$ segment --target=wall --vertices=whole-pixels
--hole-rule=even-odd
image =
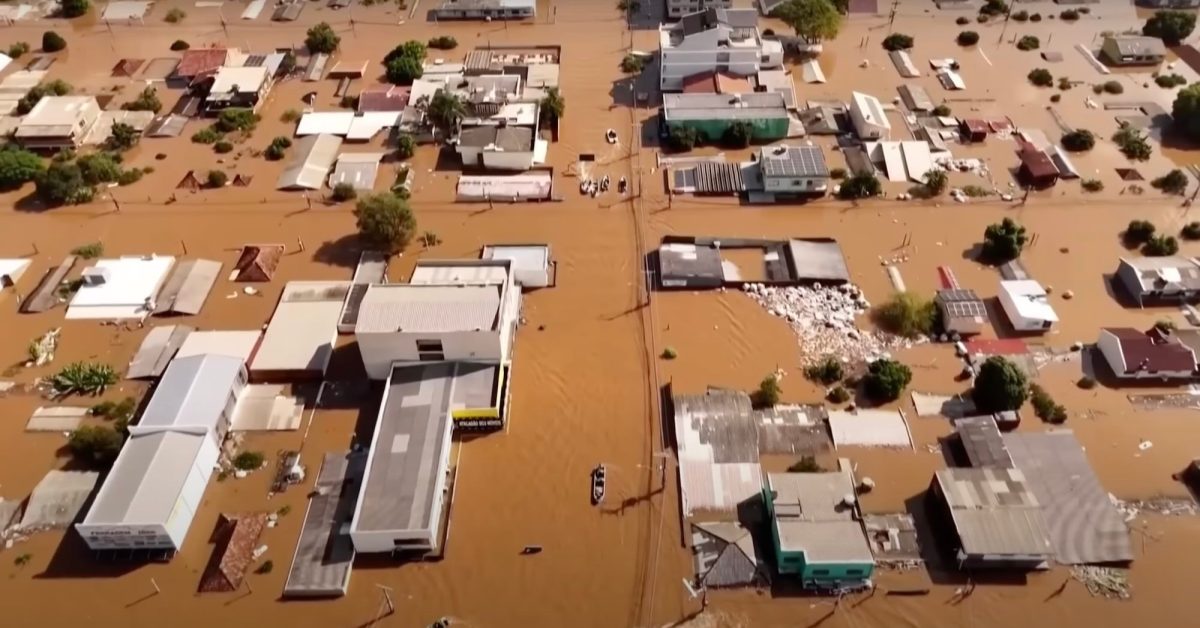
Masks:
[[[393,362],[418,361],[419,355],[416,346],[416,340],[441,340],[446,361],[464,360],[500,362],[503,355],[500,330],[481,331],[428,333],[383,332],[379,333],[357,333],[356,338],[368,377],[372,379],[385,379],[389,376]]]
[[[682,89],[683,79],[696,74],[717,70],[719,65],[722,70],[735,75],[747,76],[756,73],[759,69],[761,51],[758,46],[750,43],[742,47],[732,48],[718,48],[718,42],[722,29],[715,29],[688,36],[679,46],[660,49],[660,88],[667,91],[678,91]]]
[[[530,169],[533,164],[533,152],[531,150],[522,152],[506,151],[484,151],[483,156],[484,166],[489,169],[502,170],[524,171]]]
[[[175,506],[165,525],[166,530],[172,539],[176,549],[181,548],[196,513],[200,507],[203,496],[219,457],[219,446],[209,439],[205,439],[192,466]]]
[[[819,192],[825,190],[828,183],[828,179],[821,177],[764,177],[764,190],[769,191],[800,192]]]
[[[173,543],[164,526],[157,524],[123,525],[98,524],[90,524],[78,523],[75,528],[91,550],[104,550],[129,548],[168,549],[173,548]]]
[[[1015,330],[1022,331],[1039,331],[1048,330],[1050,326],[1039,320],[1029,320],[1022,317],[1019,313],[1011,295],[1005,290],[1001,289],[998,293],[998,298],[1007,318]]]
[[[456,150],[459,155],[463,165],[469,167],[478,167],[480,163],[479,156],[482,151],[481,147],[457,145]]]
[[[712,119],[708,120],[693,120],[667,121],[668,128],[688,127],[696,129],[708,142],[720,142],[726,130],[733,124],[734,120],[722,119]],[[751,123],[753,128],[752,139],[759,142],[783,139],[787,136],[788,122],[787,118],[761,118],[745,121]]]

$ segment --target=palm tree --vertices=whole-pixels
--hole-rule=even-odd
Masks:
[[[563,115],[565,111],[565,101],[557,87],[551,87],[547,91],[540,104],[540,113],[543,124],[556,123]]]
[[[455,129],[466,113],[465,105],[458,96],[445,90],[439,90],[429,101],[426,111],[426,115],[435,126],[448,134]]]

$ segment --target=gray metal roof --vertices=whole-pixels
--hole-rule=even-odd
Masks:
[[[1166,48],[1162,40],[1156,37],[1142,36],[1118,36],[1107,38],[1116,44],[1118,50],[1121,55],[1141,56],[1152,55],[1161,56],[1166,54]]]
[[[935,296],[935,301],[945,317],[950,318],[971,318],[980,317],[986,320],[988,316],[985,304],[981,298],[971,289],[948,289],[938,291]]]
[[[244,365],[240,358],[221,355],[197,355],[174,360],[168,367],[134,430],[152,427],[162,428],[173,427],[198,427],[208,429],[216,428],[225,410],[230,393],[240,382],[244,382]]]
[[[183,314],[194,315],[199,314],[220,273],[222,265],[219,261],[201,260],[188,260],[178,263],[158,294],[154,314]]]
[[[1040,504],[1053,546],[1054,559],[1063,564],[1075,564],[1130,561],[1134,557],[1128,529],[1121,514],[1109,499],[1109,494],[1100,483],[1078,441],[1069,429],[1050,433],[1010,433],[1004,435],[1005,443],[1016,465],[1024,474],[1030,488]]]
[[[696,573],[705,586],[718,587],[747,586],[760,579],[761,573],[751,532],[737,522],[704,522],[692,524],[692,547]]]
[[[1121,258],[1119,267],[1127,267],[1136,277],[1142,291],[1154,291],[1170,289],[1180,289],[1195,290],[1200,289],[1200,263],[1195,259],[1182,256],[1171,256],[1167,257],[1155,257]],[[1136,289],[1133,285],[1129,288]]]
[[[287,597],[337,596],[344,595],[348,587],[354,554],[351,538],[343,524],[352,517],[357,499],[357,489],[365,470],[366,454],[332,453],[325,456],[305,513],[302,528],[283,593]]]
[[[767,486],[774,494],[774,505],[776,517],[804,521],[853,521],[853,508],[842,503],[846,496],[853,498],[856,493],[850,474],[842,471],[811,473],[770,473],[767,477]]]
[[[276,189],[319,189],[323,187],[327,174],[336,161],[343,139],[337,136],[325,134],[318,134],[304,137],[297,141],[290,160],[277,181]]]
[[[830,175],[822,149],[817,146],[777,146],[761,148],[760,166],[765,177],[826,177]]]
[[[794,267],[794,275],[798,280],[815,281],[837,281],[844,282],[850,280],[850,273],[843,253],[839,244],[832,240],[814,240],[790,239],[788,245]]]
[[[362,333],[399,332],[443,332],[493,330],[498,324],[502,292],[499,286],[454,285],[379,284],[369,287],[359,306],[355,332]]]
[[[500,127],[492,125],[465,128],[460,132],[459,142],[460,146],[475,147],[482,147],[494,146],[502,150],[518,152],[532,150],[533,142],[533,130],[528,127],[511,126],[507,127]]]
[[[86,524],[147,524],[168,522],[173,514],[174,507],[207,436],[203,434],[171,431],[131,435],[122,449],[85,519]]]
[[[1048,533],[1037,500],[1025,482],[1025,477],[1018,469],[978,468],[950,468],[937,471],[935,476],[948,505],[964,552],[970,555],[1017,555],[1050,556],[1052,549]]]
[[[991,416],[974,416],[959,419],[953,424],[960,439],[971,467],[1015,468],[996,422]]]
[[[177,351],[195,328],[183,325],[168,325],[152,328],[143,340],[137,352],[131,361],[126,374],[127,379],[136,379],[157,377],[163,374]]]
[[[903,101],[908,108],[913,111],[932,111],[935,107],[934,103],[924,88],[918,85],[913,85],[905,84],[898,87],[898,91]]]

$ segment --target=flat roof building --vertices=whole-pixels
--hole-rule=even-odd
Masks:
[[[1000,304],[1015,331],[1044,331],[1050,329],[1059,319],[1049,300],[1047,292],[1036,280],[1001,280],[998,298]]]
[[[515,283],[522,288],[540,288],[549,286],[551,271],[550,246],[543,244],[504,244],[502,245],[488,245],[483,247],[481,258],[485,260],[508,260],[512,262],[512,269]]]
[[[66,315],[66,319],[140,319],[150,315],[156,308],[156,297],[175,261],[173,256],[148,255],[144,256],[128,256],[112,259],[99,259],[82,271],[82,283],[69,303]]]
[[[1138,304],[1185,301],[1193,301],[1200,297],[1200,263],[1196,259],[1182,256],[1170,256],[1166,257],[1153,257],[1121,258],[1115,274],[1116,280]]]
[[[849,111],[852,124],[859,138],[865,140],[874,140],[887,139],[890,135],[891,125],[886,113],[879,99],[871,95],[855,91],[852,95]]]
[[[339,315],[351,284],[347,281],[293,281],[286,285],[254,357],[250,370],[256,379],[287,378],[319,378],[323,376],[333,352],[333,345],[336,340]]]
[[[930,489],[938,504],[943,520],[951,525],[955,533],[956,557],[960,568],[1001,568],[1034,569],[1045,568],[1053,553],[1053,548],[1038,502],[1019,469],[987,467],[983,468],[950,468],[937,471]]]
[[[976,335],[982,332],[989,320],[985,303],[973,290],[956,288],[940,290],[936,293],[934,301],[942,319],[942,326],[945,332],[962,336]]]
[[[14,139],[23,147],[30,149],[51,149],[78,148],[83,144],[88,135],[100,120],[101,109],[95,97],[89,96],[44,96],[21,121],[14,133]]]

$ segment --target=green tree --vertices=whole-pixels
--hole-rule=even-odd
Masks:
[[[779,403],[782,391],[778,378],[775,374],[771,374],[763,378],[757,390],[751,394],[752,401],[755,406],[761,408],[773,407]]]
[[[1077,129],[1063,135],[1061,141],[1062,146],[1067,150],[1075,152],[1081,152],[1090,150],[1094,147],[1095,141],[1095,137],[1093,133],[1086,129]]]
[[[558,122],[565,113],[565,101],[557,87],[550,87],[541,101],[539,113],[543,124],[553,124]]]
[[[835,356],[827,356],[820,362],[808,367],[805,371],[805,376],[811,380],[825,385],[829,385],[840,381],[844,375],[842,364]]]
[[[206,178],[207,186],[211,188],[221,188],[225,186],[228,180],[228,176],[226,172],[216,169],[208,171]]]
[[[81,16],[87,13],[90,7],[90,0],[61,0],[60,6],[61,8],[61,15],[66,18],[72,18]]]
[[[1156,233],[1156,228],[1154,224],[1149,221],[1136,219],[1129,222],[1126,229],[1122,234],[1122,239],[1127,246],[1135,247],[1148,241]]]
[[[911,381],[912,375],[910,368],[899,362],[888,359],[879,359],[869,364],[867,373],[863,379],[864,393],[871,399],[878,402],[884,402],[896,400]]]
[[[722,143],[726,146],[732,148],[745,148],[750,145],[753,135],[753,125],[745,121],[735,121],[727,127],[722,136]]]
[[[42,41],[42,49],[44,52],[51,53],[62,51],[67,47],[67,43],[64,38],[53,31],[47,31],[43,34]]]
[[[1054,82],[1052,74],[1047,70],[1043,68],[1036,68],[1027,75],[1028,80],[1034,85],[1040,87],[1049,87],[1053,86]]]
[[[6,146],[0,150],[0,189],[13,189],[35,179],[44,169],[42,159],[34,153],[12,146]]]
[[[409,159],[415,154],[416,148],[416,142],[412,135],[405,133],[397,137],[397,156],[401,159]]]
[[[30,51],[30,45],[26,42],[21,41],[13,44],[9,47],[7,53],[11,58],[16,59]]]
[[[66,366],[50,378],[49,382],[53,390],[55,396],[60,398],[71,395],[100,395],[110,386],[115,385],[120,379],[116,371],[109,364],[89,362],[75,362]]]
[[[773,14],[794,30],[796,34],[810,44],[815,44],[827,39],[832,39],[836,37],[839,31],[842,17],[830,0],[790,0],[775,9]]]
[[[1179,169],[1173,169],[1163,176],[1155,179],[1151,182],[1152,186],[1167,194],[1182,195],[1187,189],[1189,182],[1188,177]]]
[[[122,171],[121,165],[108,153],[93,153],[78,158],[76,162],[86,183],[90,185],[97,185],[103,183],[112,183],[118,180]]]
[[[1177,254],[1179,250],[1179,245],[1177,240],[1174,236],[1164,235],[1153,236],[1149,239],[1142,248],[1142,254],[1148,257],[1160,257],[1171,256]]]
[[[52,161],[47,169],[39,173],[35,179],[37,196],[44,202],[53,206],[68,204],[86,203],[92,200],[94,193],[94,188],[85,181],[80,167],[74,163],[62,161]]]
[[[1152,148],[1147,139],[1146,135],[1131,125],[1125,124],[1114,135],[1112,139],[1125,157],[1131,160],[1142,161],[1148,160],[1152,153]]]
[[[68,438],[67,447],[74,458],[88,465],[104,468],[110,466],[116,459],[124,442],[122,434],[112,427],[106,426],[89,426],[85,425],[72,432]]]
[[[340,38],[329,24],[325,22],[320,22],[307,30],[305,41],[306,48],[313,54],[331,54],[338,49],[340,42]]]
[[[838,197],[844,200],[850,200],[868,198],[878,196],[882,190],[882,185],[876,176],[870,173],[857,173],[842,183],[838,191]]]
[[[1017,48],[1022,51],[1030,51],[1040,48],[1040,41],[1038,37],[1031,35],[1027,35],[1020,38],[1016,45]]]
[[[436,92],[429,101],[426,111],[427,116],[434,126],[448,134],[456,130],[459,123],[466,115],[466,107],[462,100],[455,94],[443,89]]]
[[[701,138],[698,130],[689,126],[676,126],[669,129],[667,141],[669,147],[676,151],[689,151],[699,143]]]
[[[937,308],[934,302],[911,292],[900,292],[884,303],[876,307],[872,313],[872,318],[877,326],[890,333],[908,338],[915,338],[933,333],[937,317]]]
[[[994,356],[985,360],[976,375],[972,392],[972,398],[979,412],[993,413],[1020,409],[1028,395],[1028,385],[1025,373],[1014,363],[1001,356]]]
[[[17,113],[21,115],[29,113],[36,105],[40,100],[46,96],[61,96],[69,94],[73,89],[71,85],[61,80],[56,80],[45,83],[40,83],[28,91],[24,97],[18,102]]]
[[[908,50],[914,47],[914,37],[900,33],[893,33],[885,38],[882,43],[883,48],[889,51]]]
[[[1188,137],[1193,140],[1200,140],[1200,82],[1181,89],[1177,94],[1173,103],[1172,112],[1173,124]]]
[[[358,230],[362,238],[369,246],[393,254],[403,251],[410,242],[417,227],[417,222],[407,202],[393,194],[382,193],[368,196],[360,199],[354,211]]]
[[[1160,38],[1166,45],[1173,46],[1178,45],[1184,39],[1191,34],[1195,27],[1197,18],[1196,13],[1168,10],[1157,12],[1147,20],[1142,29],[1143,35]]]
[[[237,131],[249,131],[254,129],[260,118],[252,109],[246,108],[234,108],[230,107],[221,111],[215,124],[218,131],[225,133]]]
[[[925,191],[929,196],[934,197],[938,196],[944,193],[948,187],[949,181],[948,175],[946,171],[941,169],[931,169],[924,175],[923,186]]]
[[[238,453],[233,460],[233,465],[236,469],[244,471],[251,471],[256,470],[262,467],[265,460],[265,456],[262,452],[254,451],[245,451]]]
[[[110,150],[118,152],[128,150],[138,143],[140,135],[136,129],[130,125],[119,122],[112,125],[110,137],[105,140],[105,146]]]
[[[425,44],[416,40],[410,40],[397,46],[384,57],[385,66],[390,61],[402,57],[409,57],[414,59],[419,62],[423,62],[427,55],[427,50]]]
[[[413,81],[420,78],[423,74],[423,66],[421,61],[409,56],[401,56],[390,60],[385,63],[385,71],[387,80],[392,84],[401,85],[411,85]]]
[[[979,32],[971,31],[963,31],[958,34],[956,41],[961,46],[972,46],[977,44],[980,38]]]
[[[982,253],[985,258],[996,263],[1004,263],[1015,259],[1019,257],[1027,240],[1026,229],[1010,218],[1005,217],[1001,222],[989,225],[985,230],[982,249]]]
[[[352,184],[346,182],[342,182],[337,184],[333,187],[331,195],[333,199],[338,202],[343,202],[355,199],[357,196],[357,191]]]
[[[162,104],[154,87],[150,86],[144,89],[135,100],[121,106],[122,110],[137,111],[149,111],[157,113],[162,109]]]
[[[632,54],[627,54],[621,61],[620,67],[623,72],[627,74],[636,74],[641,72],[644,68],[646,62],[644,58],[640,56]]]

